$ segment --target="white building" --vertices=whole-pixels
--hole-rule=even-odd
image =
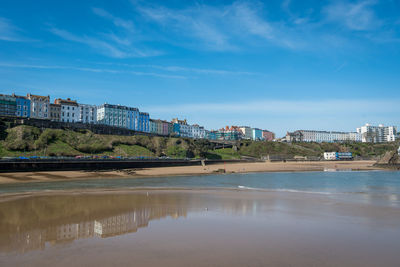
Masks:
[[[73,100],[69,99],[71,98],[63,99],[60,98],[55,100],[54,104],[59,104],[61,107],[60,116],[60,120],[61,122],[74,123],[79,122],[80,114],[80,110],[77,101]]]
[[[103,104],[97,108],[97,123],[116,127],[127,128],[131,130],[141,131],[146,132],[150,132],[149,123],[149,118],[148,113],[144,113],[140,112],[138,108],[123,106],[119,105]]]
[[[95,124],[97,121],[97,109],[96,105],[84,104],[79,104],[81,103],[78,104],[79,108],[79,122],[91,124]]]
[[[50,119],[49,113],[50,111],[50,96],[46,96],[34,95],[29,93],[28,95],[27,93],[27,97],[31,102],[31,109],[30,116],[31,118],[44,119]]]
[[[346,132],[326,131],[304,130],[299,130],[292,133],[287,133],[286,140],[289,142],[319,142],[317,143],[324,142],[361,142],[361,134],[354,132]]]
[[[196,124],[192,125],[188,125],[189,131],[189,137],[197,139],[202,139],[206,137],[206,132],[204,128],[205,127],[200,126]]]
[[[324,159],[327,160],[336,160],[336,152],[324,152]]]
[[[359,128],[357,128],[357,133],[361,134],[362,142],[380,143],[387,142],[393,142],[396,140],[397,132],[397,128],[394,126],[385,126],[381,124],[381,125],[377,126],[373,126],[369,124],[367,124]]]

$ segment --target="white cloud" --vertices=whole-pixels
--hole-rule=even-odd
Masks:
[[[127,68],[135,68],[154,69],[166,71],[170,72],[189,73],[197,74],[214,75],[236,75],[257,76],[265,76],[266,74],[255,72],[235,70],[203,68],[188,67],[178,66],[156,65],[136,64],[116,63],[110,62],[92,62],[90,63],[101,65],[105,65],[122,67]]]
[[[19,33],[20,29],[14,25],[13,25],[11,21],[5,18],[0,17],[0,40],[4,41],[19,42],[33,41],[29,39],[24,37]]]
[[[290,28],[280,21],[276,22],[270,21],[263,16],[263,6],[262,2],[237,1],[229,5],[221,6],[212,6],[199,4],[194,7],[183,9],[171,9],[164,7],[135,6],[136,8],[145,18],[158,24],[161,26],[164,34],[171,34],[171,31],[180,40],[184,36],[199,40],[195,44],[186,42],[176,42],[178,45],[191,46],[202,49],[225,51],[239,50],[244,45],[259,43],[260,38],[264,44],[272,44],[278,46],[292,49],[296,49],[304,45],[296,33],[296,29]],[[304,19],[297,24],[303,24],[307,21]],[[176,38],[169,37],[171,40]]]
[[[93,13],[99,16],[112,21],[115,26],[120,27],[130,32],[134,32],[135,28],[133,23],[132,21],[123,19],[115,16],[111,14],[103,9],[99,8],[92,8]]]
[[[82,67],[70,66],[48,65],[44,65],[22,64],[14,63],[0,62],[0,67],[14,68],[37,69],[49,69],[60,70],[64,69],[86,72],[100,73],[123,74],[139,76],[149,76],[161,78],[184,79],[188,77],[181,75],[171,75],[162,73],[150,72],[141,71],[123,70],[106,69],[102,68]]]
[[[165,29],[171,30],[179,35],[185,35],[202,41],[201,45],[205,48],[213,50],[231,50],[236,48],[229,43],[228,36],[220,29],[219,25],[223,19],[224,15],[224,11],[208,6],[198,6],[186,9],[178,10],[169,9],[164,7],[153,7],[137,6],[137,10],[145,17],[161,25]]]
[[[323,10],[327,17],[327,20],[330,21],[337,22],[345,26],[350,30],[363,31],[372,30],[378,28],[382,23],[376,16],[372,7],[377,2],[369,0],[354,3],[350,2],[340,2],[334,1]]]
[[[66,40],[84,44],[89,46],[103,54],[111,57],[118,58],[143,57],[154,56],[160,53],[156,51],[152,51],[140,50],[135,48],[128,45],[124,45],[112,44],[108,42],[101,40],[97,38],[85,36],[78,36],[71,33],[67,31],[53,27],[50,30],[52,33]]]

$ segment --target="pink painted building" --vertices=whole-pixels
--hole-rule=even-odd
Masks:
[[[262,133],[263,139],[267,141],[271,141],[275,139],[275,133],[271,132],[267,130],[263,130]]]

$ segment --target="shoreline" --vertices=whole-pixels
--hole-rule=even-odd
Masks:
[[[130,179],[134,178],[182,176],[193,176],[202,175],[244,173],[273,172],[301,172],[324,171],[360,171],[389,170],[384,168],[373,166],[376,161],[367,160],[365,161],[329,161],[307,162],[268,162],[234,163],[220,164],[201,166],[188,166],[166,167],[161,167],[137,169],[126,169],[106,171],[50,171],[28,172],[18,172],[0,173],[0,184],[24,183],[39,182],[64,181],[69,181],[87,179],[112,179],[125,178]]]

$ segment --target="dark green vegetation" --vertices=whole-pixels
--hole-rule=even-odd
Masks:
[[[275,142],[251,142],[244,141],[240,148],[240,154],[246,156],[261,157],[267,155],[272,155],[290,158],[296,156],[306,156],[310,158],[315,157],[321,157],[324,152],[352,152],[354,157],[370,158],[373,159],[380,157],[388,151],[393,151],[397,149],[399,145],[398,142],[394,143],[373,144],[369,143],[290,143],[292,144]]]
[[[95,134],[87,130],[78,131],[55,129],[40,129],[35,127],[22,125],[10,128],[4,126],[0,128],[0,157],[27,156],[66,156],[89,155],[128,156],[154,157],[165,156],[173,158],[199,158],[222,159],[237,159],[244,156],[258,158],[270,155],[271,157],[292,158],[296,156],[306,156],[310,158],[318,158],[326,151],[353,152],[356,157],[373,158],[379,157],[389,151],[395,150],[399,145],[394,143],[384,144],[352,143],[347,144],[327,143],[294,143],[262,142],[246,141],[238,142],[231,148],[225,148],[215,149],[216,145],[206,140],[196,140],[184,138],[147,136],[138,135],[134,136],[103,135]]]

